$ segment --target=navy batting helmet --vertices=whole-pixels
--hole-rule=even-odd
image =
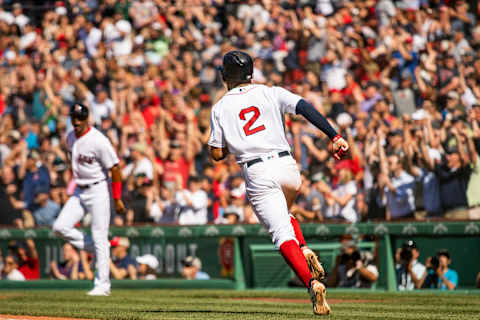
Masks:
[[[70,114],[71,118],[77,118],[75,119],[85,120],[88,118],[89,112],[88,108],[84,105],[80,103],[76,103],[72,105],[70,109]]]
[[[253,70],[253,61],[251,57],[246,53],[241,51],[231,51],[224,55],[223,60],[223,66],[219,68],[222,74],[223,81],[232,81],[244,82],[252,80]]]

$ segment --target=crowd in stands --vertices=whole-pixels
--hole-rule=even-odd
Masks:
[[[469,275],[459,275],[450,265],[452,261],[449,251],[445,249],[438,250],[435,255],[425,258],[425,265],[419,261],[420,249],[414,240],[408,240],[395,251],[395,262],[397,291],[424,289],[455,290],[459,283],[459,277]],[[355,242],[349,234],[339,238],[341,246],[340,252],[336,257],[332,269],[328,271],[325,281],[329,287],[352,288],[371,288],[375,286],[379,278],[378,260],[375,254],[376,250],[358,248],[359,242]],[[127,237],[113,237],[110,242],[111,252],[110,273],[111,279],[153,280],[165,277],[163,261],[153,254],[147,254],[136,256],[132,256],[130,241]],[[5,252],[0,252],[0,279],[20,281],[41,279],[40,261],[34,239],[28,239],[24,241],[10,241]],[[58,258],[45,263],[49,264],[47,277],[51,279],[66,280],[94,280],[95,261],[92,253],[82,250],[78,250],[66,241],[62,247],[62,252]],[[187,256],[181,259],[177,277],[189,280],[210,280],[210,275],[202,270],[202,263],[199,257],[193,256]],[[289,281],[288,285],[303,287],[301,281],[295,277]],[[480,288],[480,272],[477,273],[475,283],[476,288]]]
[[[351,159],[336,161],[329,155],[327,138],[301,118],[289,117],[285,120],[285,130],[303,174],[303,184],[292,213],[305,222],[448,218],[453,219],[480,219],[480,59],[480,26],[476,1],[454,0],[278,0],[187,0],[109,0],[21,1],[2,0],[0,7],[0,184],[1,225],[27,227],[51,225],[74,187],[65,144],[66,133],[72,129],[68,113],[73,101],[84,102],[91,110],[91,122],[111,140],[120,158],[124,181],[123,197],[129,207],[126,215],[112,215],[115,226],[143,223],[180,224],[230,223],[258,223],[245,197],[245,184],[235,159],[231,157],[220,163],[213,163],[208,157],[209,115],[211,107],[226,90],[216,69],[221,63],[223,54],[233,49],[245,50],[255,58],[254,83],[282,86],[302,96],[328,117],[351,146]],[[59,272],[68,266],[55,266]]]
[[[130,252],[130,240],[125,237],[113,237],[110,242],[111,250],[110,273],[112,279],[149,280],[155,280],[159,274],[160,263],[156,256],[149,254],[133,257]],[[24,242],[11,240],[4,255],[0,250],[0,279],[17,281],[36,280],[40,279],[40,262],[38,253],[33,239],[28,239]],[[62,252],[59,258],[49,262],[48,278],[60,280],[93,280],[95,271],[95,261],[92,253],[77,249],[66,241],[62,247]],[[180,261],[181,268],[179,272],[183,279],[209,280],[210,276],[202,270],[202,263],[199,257],[187,256]]]
[[[426,258],[425,265],[419,261],[420,250],[414,240],[407,240],[395,253],[397,289],[401,291],[423,289],[455,290],[459,282],[459,274],[448,266],[453,262],[447,249],[440,249],[434,256]],[[325,281],[329,287],[352,288],[373,288],[379,279],[378,261],[375,256],[375,250],[365,249],[360,249],[349,234],[340,238],[341,247],[340,252],[335,259],[333,268],[327,274]],[[110,272],[111,279],[152,280],[166,276],[159,271],[165,270],[156,256],[152,254],[146,254],[134,257],[130,249],[130,240],[126,237],[113,237],[110,242],[111,251]],[[39,257],[33,238],[25,241],[10,241],[5,253],[0,252],[0,279],[20,281],[40,279],[40,264]],[[59,258],[49,262],[49,269],[48,278],[62,280],[94,280],[95,261],[92,254],[84,250],[78,250],[66,241],[62,247],[62,252]],[[202,263],[199,257],[187,256],[180,261],[181,268],[177,271],[183,279],[209,280],[210,276],[202,268]],[[302,286],[301,280],[294,278],[287,285],[292,286]],[[476,287],[480,289],[480,271],[476,277]]]

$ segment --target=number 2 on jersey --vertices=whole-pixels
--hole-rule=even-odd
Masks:
[[[245,115],[252,112],[254,113],[253,115],[243,127],[246,136],[248,136],[256,133],[260,131],[265,130],[265,126],[263,125],[258,126],[252,129],[251,128],[251,127],[259,117],[260,116],[260,112],[258,108],[254,106],[250,106],[250,107],[242,109],[240,112],[239,116],[241,120],[246,120],[246,119]]]

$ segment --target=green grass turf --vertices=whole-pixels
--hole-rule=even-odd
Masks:
[[[30,290],[26,291],[6,290],[0,292],[0,314],[70,317],[105,319],[220,319],[236,320],[269,319],[313,319],[311,304],[304,303],[308,295],[304,290],[276,291],[251,290],[245,291],[208,290],[114,290],[110,297],[87,297],[84,291],[56,290]],[[416,319],[469,319],[480,319],[480,293],[413,293],[355,292],[344,292],[334,291],[327,294],[327,299],[346,299],[346,302],[332,304],[333,315],[323,318],[336,319]],[[300,299],[296,302],[255,300],[250,298],[271,298]],[[238,298],[249,298],[243,300]]]

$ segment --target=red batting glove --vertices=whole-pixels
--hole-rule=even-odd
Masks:
[[[349,146],[347,142],[341,135],[337,134],[332,140],[332,148],[331,152],[334,158],[338,160],[340,160],[346,156],[348,154]]]

